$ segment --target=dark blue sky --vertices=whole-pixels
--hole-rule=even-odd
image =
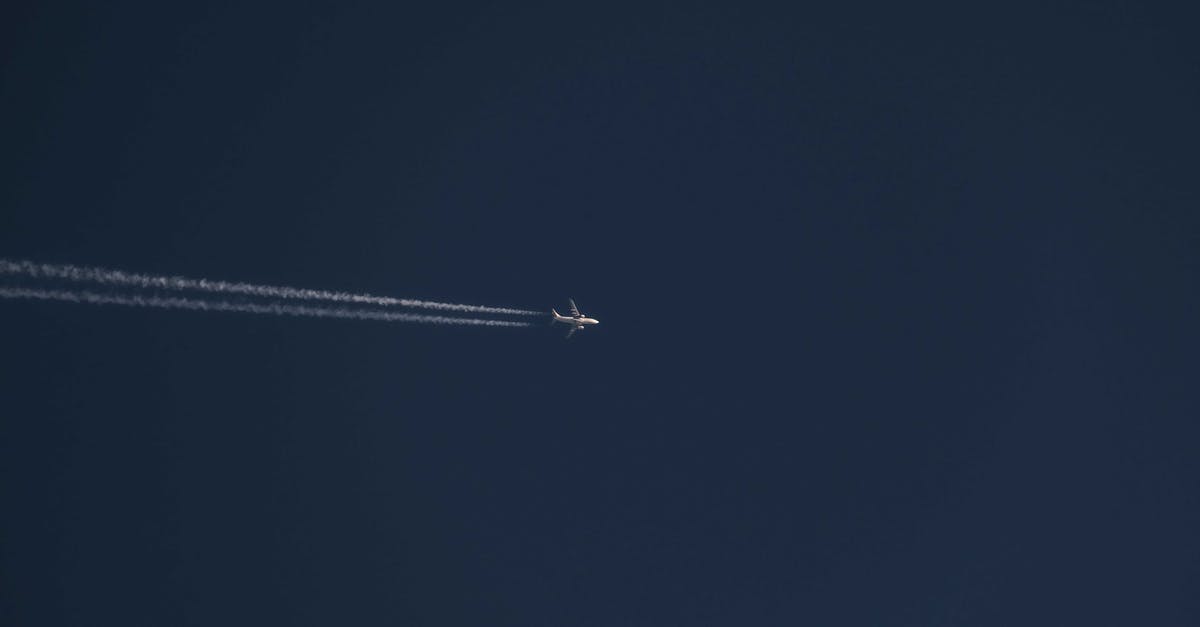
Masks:
[[[832,625],[1195,624],[1200,621],[1200,410],[1197,362],[1199,56],[1190,16],[1110,3],[1017,10],[865,4],[842,10],[570,5],[420,9],[344,3],[41,4],[0,13],[0,257],[419,298],[550,309],[571,296],[604,324],[566,343],[549,330],[471,329],[0,301],[0,622],[17,625]]]

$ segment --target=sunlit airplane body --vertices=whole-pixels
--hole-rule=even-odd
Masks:
[[[552,309],[552,317],[551,324],[560,323],[571,325],[567,333],[566,338],[570,338],[575,332],[582,329],[587,326],[600,324],[598,320],[584,316],[579,311],[572,299],[568,299],[570,306],[570,315],[566,316],[560,315],[556,310]]]

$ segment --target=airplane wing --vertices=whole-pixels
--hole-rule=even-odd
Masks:
[[[579,327],[573,326],[572,326],[568,331],[565,337],[565,339],[569,339],[575,332]]]
[[[570,310],[572,317],[582,317],[573,299],[569,298]]]

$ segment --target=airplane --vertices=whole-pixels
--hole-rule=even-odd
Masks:
[[[577,331],[582,329],[587,326],[600,324],[598,320],[584,316],[579,311],[572,299],[568,299],[570,306],[570,316],[563,316],[553,309],[551,311],[552,315],[551,324],[562,323],[572,325],[565,337],[570,338]]]

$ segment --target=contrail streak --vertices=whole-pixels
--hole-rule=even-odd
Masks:
[[[53,264],[40,264],[27,261],[13,261],[0,259],[0,274],[106,285],[181,291],[195,291],[297,300],[314,300],[383,306],[406,307],[441,311],[536,316],[544,316],[544,312],[529,310],[395,298],[363,294],[219,281],[171,276],[156,276],[105,269]]]
[[[534,325],[528,322],[478,319],[365,310],[283,304],[257,304],[148,296],[103,294],[87,291],[51,290],[26,288],[0,287],[0,298],[46,300],[105,305],[120,305],[141,307],[203,311],[235,312],[287,316],[404,322],[429,324],[504,327],[529,327]]]

